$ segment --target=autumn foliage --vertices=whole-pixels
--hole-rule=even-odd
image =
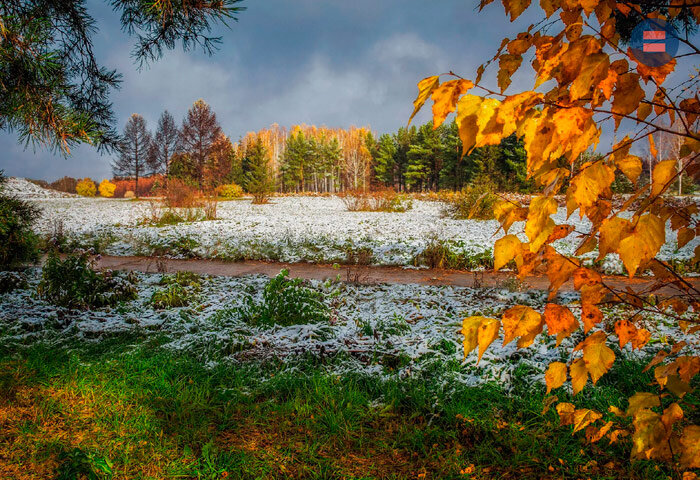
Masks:
[[[476,71],[472,81],[452,73],[421,80],[413,115],[431,98],[436,128],[454,111],[465,154],[514,134],[523,139],[527,155],[527,173],[543,191],[526,206],[514,200],[497,202],[493,212],[507,234],[496,242],[494,252],[496,270],[514,261],[519,276],[542,272],[551,280],[549,302],[542,312],[527,306],[510,307],[500,318],[468,317],[463,324],[465,355],[477,349],[479,357],[502,332],[505,345],[515,340],[519,348],[528,348],[539,335],[555,335],[558,349],[563,340],[583,329],[584,338],[566,353],[568,360],[550,364],[545,375],[548,393],[569,384],[576,395],[589,383],[596,384],[611,368],[617,359],[611,344],[640,350],[650,339],[651,333],[641,325],[642,315],[665,320],[696,341],[700,333],[700,293],[657,256],[670,228],[682,248],[700,233],[697,203],[679,207],[665,202],[663,197],[681,174],[697,181],[700,176],[700,136],[697,119],[700,114],[696,75],[672,86],[665,83],[675,69],[676,59],[654,69],[640,62],[621,41],[615,18],[635,12],[642,18],[676,17],[680,15],[700,23],[700,7],[684,0],[663,1],[664,11],[651,12],[636,2],[617,3],[613,0],[540,0],[547,20],[510,39],[504,39],[494,57]],[[631,459],[654,459],[672,463],[679,471],[700,467],[700,427],[697,423],[697,405],[684,400],[700,370],[700,358],[688,342],[671,339],[646,368],[654,370],[655,384],[631,397],[625,411],[612,405],[608,413],[576,408],[571,402],[557,405],[562,425],[571,425],[574,432],[583,431],[588,442],[630,440]],[[593,270],[581,266],[578,256],[597,250],[599,259],[617,253],[630,277],[649,272],[657,282],[646,291],[615,289]],[[658,158],[648,185],[636,184],[644,167],[636,145],[643,142],[653,156],[659,156],[653,137],[660,132],[675,136],[679,145],[677,158]],[[568,215],[586,217],[592,226],[586,232],[573,232],[573,225],[557,225],[551,216],[559,209],[554,195],[564,195]],[[613,208],[611,186],[618,171],[637,186],[631,197],[619,208]],[[528,57],[535,76],[531,91],[509,92],[511,78]],[[581,298],[578,309],[556,304],[557,290],[571,279]],[[530,7],[531,0],[502,0],[511,22]],[[576,256],[562,255],[551,243],[569,235],[577,240]],[[622,139],[607,147],[598,146],[605,127]],[[496,87],[481,81],[487,68],[497,65]],[[525,243],[509,231],[515,222],[524,221]],[[582,153],[597,148],[603,154],[589,162],[577,162]],[[616,307],[617,320],[604,321],[607,307]],[[699,49],[684,38],[679,40],[698,56]],[[700,245],[694,251],[694,262],[700,260]],[[482,0],[482,9],[494,0]],[[681,128],[668,129],[665,121]]]
[[[95,183],[89,178],[85,178],[77,182],[76,189],[76,193],[81,196],[90,197],[95,197],[97,190]]]

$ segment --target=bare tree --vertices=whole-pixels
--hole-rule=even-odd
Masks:
[[[204,179],[204,170],[216,139],[221,133],[221,128],[214,113],[208,104],[199,98],[188,111],[180,132],[179,143],[179,150],[183,153],[188,153],[196,165],[199,188],[202,188]]]
[[[170,159],[176,151],[179,134],[179,130],[175,123],[174,117],[166,110],[160,116],[149,154],[149,164],[153,169],[153,173],[164,173],[166,177],[166,182],[169,174]]]
[[[138,196],[138,183],[139,177],[145,173],[149,167],[148,163],[152,140],[152,136],[147,129],[145,120],[140,114],[132,114],[125,127],[122,141],[119,150],[119,156],[112,166],[113,174],[117,177],[126,177],[135,179],[135,195]]]

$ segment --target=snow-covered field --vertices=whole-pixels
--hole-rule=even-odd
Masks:
[[[374,263],[388,265],[412,265],[416,256],[432,242],[438,240],[446,243],[452,251],[468,255],[477,255],[490,251],[496,239],[504,234],[496,221],[457,220],[441,216],[442,205],[438,202],[413,201],[413,209],[403,213],[367,212],[348,212],[340,199],[333,197],[275,197],[269,205],[252,205],[250,200],[219,202],[217,220],[186,223],[161,227],[138,224],[149,216],[154,204],[144,201],[74,197],[32,199],[44,211],[37,228],[40,233],[51,235],[62,224],[63,233],[87,245],[97,238],[103,242],[105,253],[116,255],[150,255],[157,253],[178,257],[189,256],[230,259],[259,259],[289,262],[305,261],[331,263],[344,261],[348,250],[371,249]],[[675,233],[668,228],[666,242],[660,254],[661,259],[690,259],[700,237],[679,250],[676,245]],[[578,232],[585,231],[590,226],[575,214],[567,220],[565,210],[561,209],[554,217],[557,222],[573,224]],[[572,254],[578,241],[573,234],[557,242],[557,248]],[[621,262],[611,254],[602,268],[609,273],[621,273]],[[522,222],[512,227],[511,233],[518,233],[524,239]],[[593,260],[595,253],[589,253],[586,258]]]
[[[556,348],[554,337],[540,336],[530,348],[517,350],[514,342],[502,347],[502,338],[493,343],[477,366],[475,353],[463,359],[460,329],[462,318],[471,315],[497,316],[505,309],[516,304],[525,304],[541,309],[546,299],[544,293],[536,291],[520,292],[503,289],[479,289],[410,285],[357,285],[334,282],[311,282],[313,286],[323,292],[332,312],[330,323],[265,327],[250,326],[236,315],[249,291],[258,296],[268,279],[256,276],[238,278],[206,277],[198,300],[188,307],[155,310],[148,301],[161,278],[161,274],[138,274],[139,298],[114,308],[91,311],[69,310],[51,305],[37,298],[34,292],[41,272],[32,269],[29,273],[29,288],[0,296],[0,342],[7,347],[32,344],[40,341],[70,345],[73,341],[98,342],[116,334],[129,333],[166,339],[164,348],[187,351],[209,366],[217,363],[282,358],[287,368],[294,368],[295,361],[311,356],[331,358],[327,365],[330,374],[353,372],[384,376],[420,376],[439,370],[447,382],[456,381],[472,384],[496,379],[506,387],[515,368],[524,369],[533,381],[541,381],[547,364],[571,353],[572,342],[581,340],[583,334],[579,332]],[[632,352],[628,346],[623,349],[623,355],[648,355],[659,349],[660,341],[672,331],[662,322],[654,321],[644,325],[653,332],[653,341],[641,352]],[[576,294],[568,293],[559,298],[562,303],[576,302]],[[690,344],[697,348],[697,339],[689,338]]]
[[[24,198],[36,199],[47,198],[57,198],[76,197],[74,195],[43,188],[23,178],[13,177],[8,177],[3,186],[3,191],[11,195],[18,196]]]

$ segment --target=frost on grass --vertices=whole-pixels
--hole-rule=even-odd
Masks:
[[[554,337],[539,336],[533,347],[517,350],[514,342],[503,347],[501,338],[489,348],[478,365],[474,352],[464,360],[462,352],[461,321],[467,315],[497,316],[509,306],[523,304],[542,309],[546,294],[538,291],[514,292],[503,289],[475,289],[444,286],[407,285],[357,285],[333,282],[310,282],[322,294],[332,313],[324,322],[296,325],[250,325],[240,313],[250,301],[261,301],[268,278],[258,276],[237,278],[204,277],[196,302],[181,308],[155,309],[150,301],[154,291],[161,287],[161,274],[140,274],[138,298],[113,307],[89,311],[71,310],[53,306],[37,298],[33,292],[39,280],[39,271],[34,270],[27,273],[29,286],[0,296],[0,342],[10,348],[20,348],[39,342],[70,346],[78,342],[100,342],[125,333],[143,338],[158,338],[164,348],[189,353],[207,366],[225,362],[282,361],[283,368],[292,369],[301,362],[311,359],[332,374],[361,373],[389,378],[423,378],[434,375],[444,378],[446,386],[456,381],[468,384],[497,380],[507,388],[515,369],[527,372],[531,381],[542,381],[544,370],[551,361],[560,359],[582,335],[566,340],[559,349],[554,347]],[[654,340],[641,352],[631,352],[628,345],[623,351],[625,355],[645,356],[656,352],[663,337],[679,333],[650,317],[647,327],[652,331]],[[568,292],[559,299],[576,310],[577,294]]]
[[[89,247],[99,241],[107,244],[103,253],[118,255],[162,255],[180,258],[196,257],[234,260],[253,259],[293,262],[306,261],[324,263],[345,262],[350,252],[371,251],[372,262],[377,264],[410,266],[426,247],[435,242],[442,242],[454,253],[468,257],[483,256],[503,234],[496,221],[457,220],[440,216],[442,205],[438,202],[415,201],[413,210],[402,213],[372,212],[348,212],[340,199],[332,197],[278,197],[269,205],[253,205],[248,201],[220,202],[217,212],[218,220],[183,223],[162,227],[138,224],[149,215],[150,203],[115,199],[74,198],[32,198],[42,208],[43,214],[37,226],[39,233],[51,235],[60,222],[64,234]],[[664,245],[659,256],[663,260],[688,260],[700,238],[696,239],[681,249],[676,247],[675,234],[669,228]],[[575,214],[567,220],[564,208],[554,216],[557,223],[572,223],[577,231],[587,231],[591,226]],[[555,243],[562,253],[573,254],[579,241],[575,233]],[[622,264],[615,254],[609,256],[600,267],[607,273],[622,273]],[[515,223],[511,231],[525,240],[522,224]],[[595,259],[596,253],[592,251],[583,258],[589,263]]]

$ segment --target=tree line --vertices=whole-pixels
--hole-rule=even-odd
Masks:
[[[116,179],[134,179],[137,190],[139,179],[156,175],[179,179],[190,186],[202,190],[213,190],[221,185],[235,183],[251,193],[261,189],[290,193],[305,192],[332,193],[345,191],[390,188],[400,191],[420,192],[447,189],[457,191],[474,182],[488,181],[496,190],[529,191],[532,187],[526,176],[526,155],[521,141],[514,136],[505,139],[498,145],[480,148],[463,157],[461,140],[454,122],[434,128],[432,122],[419,126],[402,127],[397,132],[376,137],[368,127],[333,128],[304,125],[294,125],[288,129],[275,124],[257,132],[250,132],[234,143],[224,133],[211,107],[201,99],[193,103],[179,126],[168,111],[162,112],[154,132],[150,131],[144,118],[134,113],[126,122],[118,155],[111,165]]]

